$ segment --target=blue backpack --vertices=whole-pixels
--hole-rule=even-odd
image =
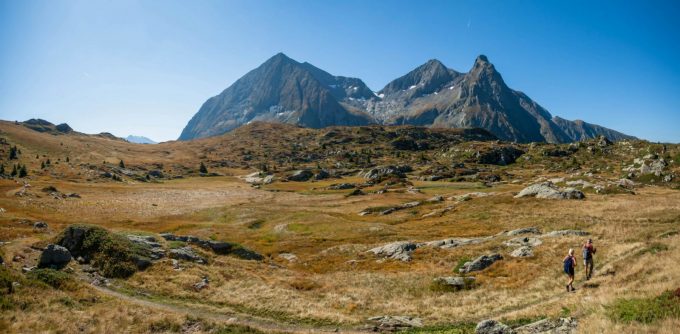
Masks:
[[[570,275],[573,267],[573,258],[571,257],[567,257],[564,261],[564,272]]]

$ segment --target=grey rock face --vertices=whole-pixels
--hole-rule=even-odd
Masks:
[[[307,181],[312,178],[313,174],[311,171],[307,170],[298,170],[286,178],[290,181],[302,182]]]
[[[490,255],[483,255],[472,261],[465,263],[459,270],[459,272],[464,273],[469,273],[475,271],[480,271],[485,269],[490,266],[497,261],[504,258],[499,254],[492,254]]]
[[[475,283],[476,278],[472,277],[440,277],[435,279],[436,283],[458,290],[468,289],[472,287]]]
[[[423,327],[422,320],[418,318],[405,316],[380,316],[376,317],[368,318],[368,321],[375,323],[375,327],[371,328],[372,331],[387,332],[397,332],[406,329],[414,327]]]
[[[36,222],[35,222],[33,226],[36,229],[44,229],[48,228],[48,224],[44,222],[40,221]]]
[[[412,172],[412,167],[405,165],[400,165],[396,166],[386,166],[373,168],[362,172],[358,175],[366,179],[373,180],[380,179],[386,177],[395,176],[401,178],[405,177],[407,172]]]
[[[553,231],[546,234],[547,237],[552,237],[571,236],[584,236],[589,235],[589,233],[585,231],[577,230],[559,230],[557,231]]]
[[[248,73],[218,95],[207,100],[189,122],[180,135],[179,140],[187,140],[217,135],[224,133],[252,121],[265,121],[295,124],[315,128],[337,125],[366,125],[372,123],[372,119],[367,114],[345,104],[353,99],[369,99],[375,97],[369,88],[359,79],[333,76],[307,63],[299,63],[281,53],[274,56],[257,68]]]
[[[562,189],[549,182],[545,182],[543,183],[531,185],[522,190],[515,198],[529,197],[533,197],[545,199],[582,199],[586,197],[583,192],[577,189],[573,188],[566,188]]]
[[[540,239],[533,237],[518,237],[504,242],[505,245],[510,246],[526,246],[533,247],[542,244],[542,242]]]
[[[540,230],[536,227],[529,227],[525,228],[522,228],[510,231],[509,230],[506,234],[509,236],[514,236],[524,234],[540,234]]]
[[[207,262],[206,259],[196,253],[190,246],[179,248],[170,250],[170,258],[175,259],[189,261],[198,263],[203,264]]]
[[[38,266],[42,268],[49,267],[62,268],[71,261],[72,257],[70,253],[67,248],[58,245],[50,244],[45,249],[42,253],[40,257]]]
[[[578,324],[577,320],[573,318],[562,318],[560,319],[544,319],[515,329],[516,334],[567,334],[576,333]]]
[[[534,255],[533,250],[533,248],[529,246],[523,246],[514,250],[510,253],[510,256],[515,257],[531,257]]]
[[[395,242],[389,244],[374,248],[369,250],[369,252],[381,257],[397,260],[406,261],[411,261],[411,254],[414,250],[418,248],[418,244],[411,242]]]
[[[501,147],[494,147],[493,149],[482,152],[477,152],[475,158],[476,162],[482,164],[504,165],[508,165],[513,163],[521,156],[525,153],[525,152],[512,146],[503,146]]]
[[[506,325],[494,320],[485,320],[478,323],[475,329],[475,334],[517,334],[513,329]]]
[[[457,128],[480,128],[488,130],[502,140],[521,142],[541,141],[554,142],[572,142],[603,135],[613,140],[629,139],[633,137],[599,126],[581,121],[570,121],[553,116],[545,109],[524,94],[508,87],[500,74],[484,55],[480,55],[466,74],[448,68],[438,60],[431,60],[388,84],[375,95],[360,79],[334,76],[308,63],[299,63],[282,54],[278,54],[245,75],[218,95],[207,100],[185,127],[179,139],[188,140],[221,134],[253,121],[281,122],[316,128],[338,125],[354,126],[375,123],[390,125],[408,125]],[[396,141],[406,149],[421,149],[418,142],[410,140]]]

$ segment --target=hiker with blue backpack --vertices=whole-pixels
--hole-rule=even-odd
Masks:
[[[583,246],[583,253],[584,265],[586,273],[586,280],[588,280],[592,277],[592,273],[594,265],[593,259],[593,255],[596,251],[592,243],[592,239],[588,239],[586,243]]]
[[[567,292],[573,291],[577,290],[573,286],[575,271],[576,264],[576,260],[574,256],[574,250],[570,248],[568,254],[563,261],[564,267],[564,272],[569,276],[569,281],[566,286]]]

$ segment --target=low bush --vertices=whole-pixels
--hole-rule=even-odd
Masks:
[[[76,284],[72,277],[68,274],[62,271],[52,269],[44,268],[36,269],[30,271],[27,275],[28,278],[37,281],[44,283],[56,289],[65,290],[72,290],[75,288]]]
[[[650,323],[669,318],[680,319],[680,289],[674,291],[667,291],[656,297],[646,298],[624,299],[620,299],[609,306],[608,313],[611,319],[620,322],[629,323],[631,322]]]

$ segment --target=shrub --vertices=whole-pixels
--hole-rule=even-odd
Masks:
[[[608,311],[610,318],[616,321],[627,323],[633,322],[650,323],[669,318],[680,318],[680,291],[666,291],[659,296],[649,298],[619,299],[610,306]]]
[[[131,276],[138,268],[136,264],[139,259],[146,258],[146,249],[139,245],[133,243],[123,236],[110,232],[103,228],[97,226],[83,225],[72,225],[67,228],[57,240],[57,244],[67,247],[74,257],[82,256],[87,259],[91,259],[94,265],[100,269],[102,275],[109,277],[118,277],[123,278]],[[74,240],[76,235],[80,235],[82,240]]]
[[[39,281],[48,285],[56,289],[65,290],[71,290],[75,287],[75,283],[70,275],[62,271],[52,269],[44,268],[36,269],[30,271],[27,275],[28,278],[34,280]]]

